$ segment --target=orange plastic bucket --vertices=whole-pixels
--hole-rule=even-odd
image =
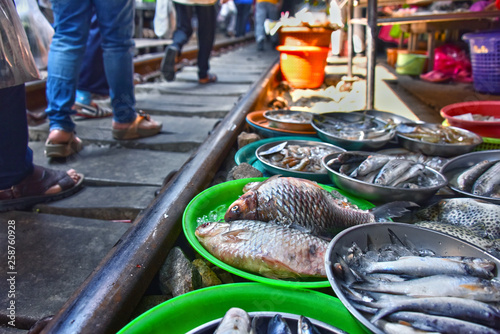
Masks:
[[[325,69],[329,48],[325,47],[311,46],[292,46],[282,45],[277,47],[277,50],[280,51],[280,64],[281,72],[285,80],[289,82],[294,88],[311,88],[309,89],[319,88],[323,83],[325,75]]]

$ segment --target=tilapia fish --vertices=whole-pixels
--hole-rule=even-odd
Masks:
[[[249,314],[244,310],[239,308],[233,307],[228,310],[221,321],[214,334],[256,334],[252,329],[251,324],[251,320]]]
[[[325,277],[324,257],[328,245],[327,241],[307,233],[278,224],[246,220],[242,220],[229,223],[223,223],[213,222],[200,225],[195,232],[196,237],[206,250],[224,263],[243,270],[260,274],[266,277],[279,279],[307,277]]]
[[[486,235],[490,240],[500,239],[500,205],[476,199],[468,198],[452,198],[448,199],[444,199],[433,205],[418,211],[415,213],[416,221],[434,221],[459,226],[468,227],[480,225],[484,225],[485,229]]]
[[[271,221],[299,228],[319,236],[331,237],[340,230],[351,226],[378,221],[382,219],[401,215],[406,211],[406,207],[416,204],[408,202],[392,202],[370,210],[362,210],[347,202],[341,201],[313,181],[298,178],[274,176],[263,182],[253,186],[230,206],[225,215],[225,221],[231,221],[245,219],[264,221]]]

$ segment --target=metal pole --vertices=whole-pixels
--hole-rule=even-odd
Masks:
[[[348,2],[347,13],[347,23],[348,27],[347,34],[347,43],[348,57],[347,76],[348,78],[352,78],[353,55],[353,25],[351,21],[352,20],[353,6],[353,0],[349,0]]]
[[[245,123],[246,112],[251,109],[269,78],[274,77],[277,67],[277,59],[273,66],[251,87],[249,91],[227,115],[192,157],[163,189],[141,216],[137,217],[132,227],[118,242],[89,277],[40,333],[87,333],[91,334],[108,333],[115,333],[128,323],[130,316],[155,275],[181,232],[181,218],[185,208],[191,199],[208,186],[216,172],[234,144]]]
[[[366,99],[366,108],[369,110],[374,108],[374,99],[375,77],[376,53],[376,44],[377,22],[377,0],[368,0],[367,9],[367,75],[366,80],[367,84]]]

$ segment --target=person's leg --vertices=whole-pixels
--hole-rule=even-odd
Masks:
[[[164,78],[168,81],[173,81],[175,78],[175,65],[177,56],[179,55],[183,47],[189,40],[193,32],[193,28],[191,22],[193,13],[192,12],[192,6],[183,5],[175,2],[174,4],[176,12],[176,29],[173,34],[172,38],[173,42],[165,50],[165,54],[161,63],[160,69]]]
[[[261,51],[264,49],[265,33],[264,26],[264,22],[267,17],[266,8],[266,2],[257,2],[255,6],[255,36],[258,47],[258,50]]]
[[[267,2],[266,1],[267,11],[267,18],[273,21],[278,21],[279,19],[279,10],[278,5]],[[275,34],[271,36],[271,40],[273,47],[276,47],[279,43],[279,34]]]
[[[73,133],[75,126],[70,116],[75,113],[72,109],[74,102],[77,79],[88,35],[91,15],[90,1],[52,0],[52,6],[54,17],[54,33],[49,51],[48,66],[48,75],[46,85],[46,92],[48,105],[46,110],[50,123],[50,132],[60,134],[62,138],[49,137],[52,141],[66,142]]]
[[[236,37],[240,37],[245,35],[246,33],[246,27],[250,13],[251,9],[251,4],[236,4],[237,10],[236,32]]]
[[[6,189],[18,183],[28,175],[33,169],[32,151],[28,147],[28,128],[26,115],[25,96],[25,87],[23,83],[22,85],[0,89],[0,101],[2,101],[0,108],[0,189]]]
[[[198,47],[199,49],[197,63],[198,61],[198,73],[199,79],[207,78],[209,69],[209,61],[215,37],[216,21],[216,15],[215,6],[195,6],[197,18],[198,18]]]
[[[109,95],[109,86],[105,74],[103,56],[103,51],[101,46],[102,40],[96,15],[94,14],[92,17],[88,39],[81,67],[78,81],[77,90],[105,96]],[[84,101],[79,101],[77,98],[77,101],[87,105],[91,102],[90,100]]]

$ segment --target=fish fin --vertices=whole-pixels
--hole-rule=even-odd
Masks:
[[[407,208],[419,207],[419,205],[413,202],[409,201],[395,201],[393,202],[386,203],[380,206],[373,208],[369,210],[374,216],[376,221],[385,221],[389,218],[394,217],[399,217],[411,211]]]
[[[239,230],[234,230],[226,232],[222,234],[221,235],[225,238],[225,242],[231,243],[232,242],[236,243],[244,240],[248,240],[251,234],[248,230],[244,229],[237,229]]]
[[[486,227],[484,223],[480,222],[479,222],[472,225],[468,226],[468,229],[473,233],[483,238],[487,238],[488,236],[488,232],[486,231]]]

